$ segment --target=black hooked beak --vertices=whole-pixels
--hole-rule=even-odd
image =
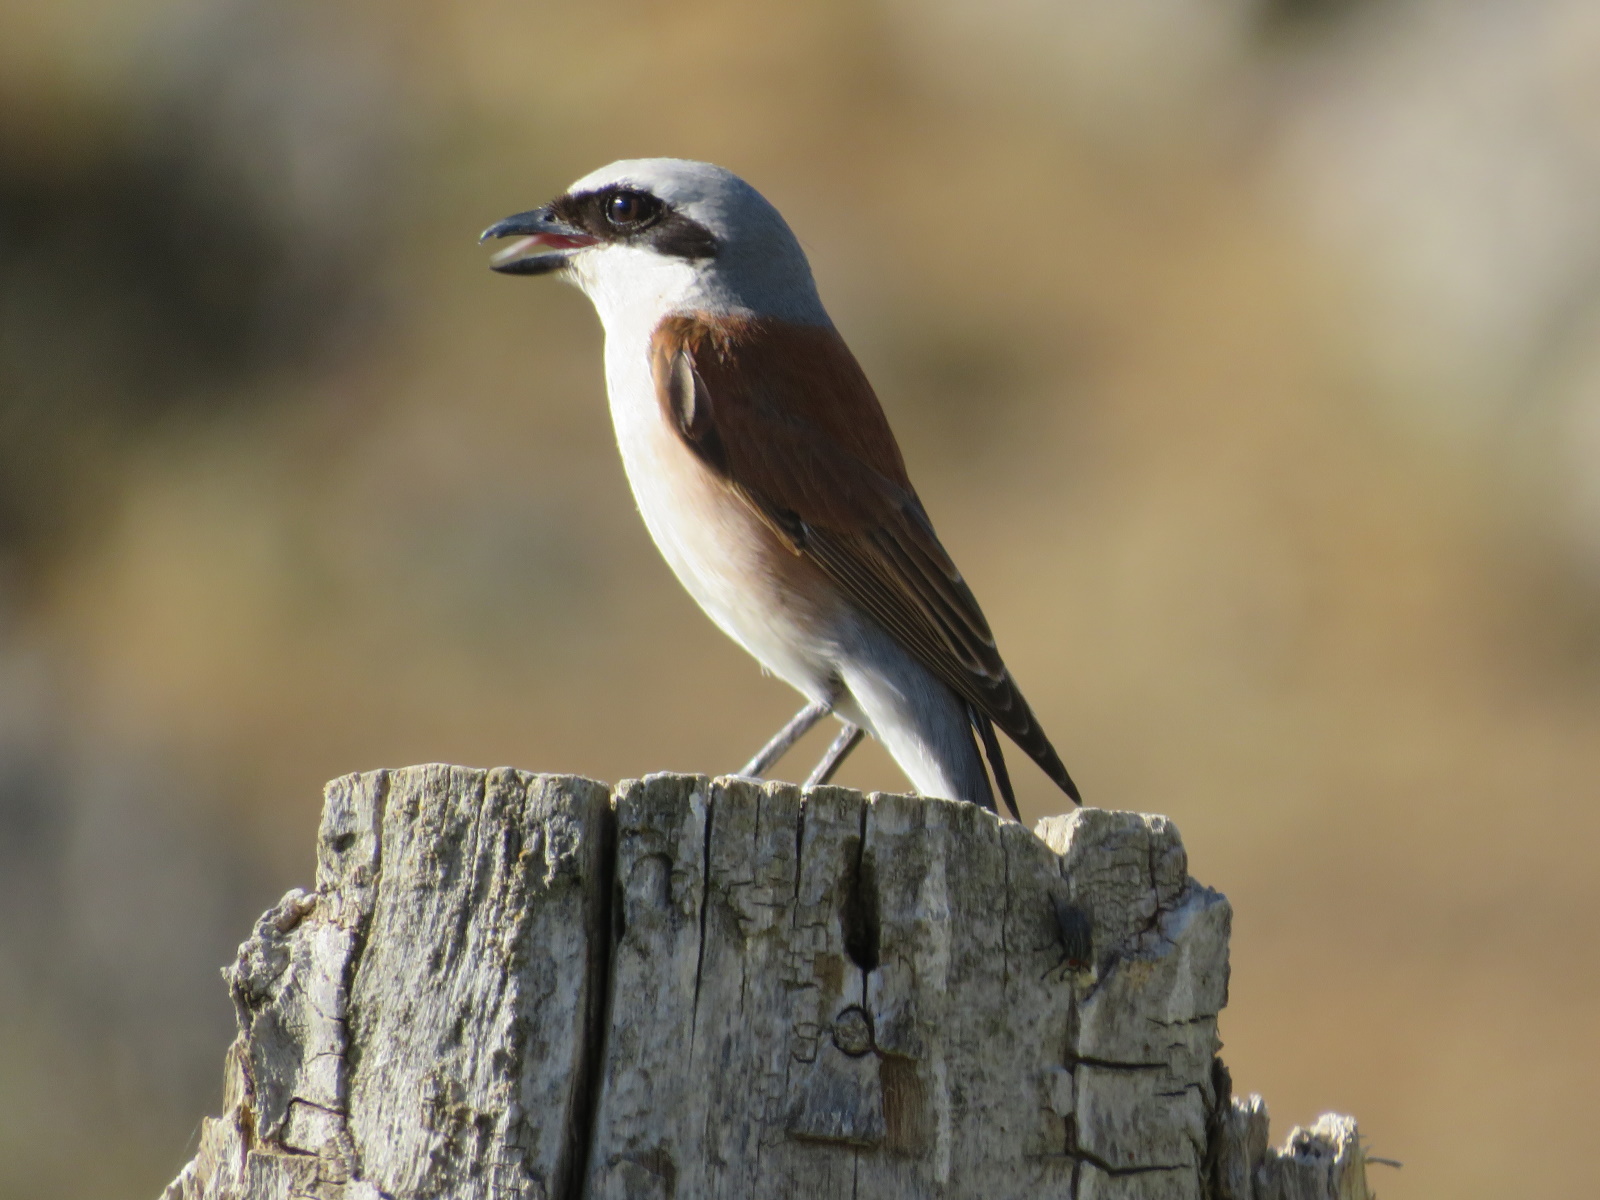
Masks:
[[[520,240],[493,255],[490,261],[491,270],[508,274],[541,275],[562,269],[578,250],[597,243],[599,239],[553,217],[549,205],[508,217],[490,226],[480,237],[480,244],[488,239],[520,236]]]

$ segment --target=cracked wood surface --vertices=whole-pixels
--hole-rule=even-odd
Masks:
[[[672,774],[607,786],[577,777],[429,766],[346,777],[328,785],[315,893],[294,891],[263,917],[227,975],[241,1029],[226,1061],[225,1115],[204,1122],[199,1150],[164,1200],[459,1197],[510,1200],[868,1197],[1363,1200],[1368,1194],[1355,1122],[1331,1115],[1272,1151],[1260,1097],[1232,1098],[1215,1026],[1227,992],[1228,901],[1190,878],[1178,831],[1162,817],[1084,809],[1027,830],[970,804]]]

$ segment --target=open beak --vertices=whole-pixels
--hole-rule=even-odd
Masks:
[[[519,237],[518,241],[495,253],[490,260],[490,269],[507,274],[541,275],[562,269],[577,251],[597,243],[599,239],[554,218],[547,206],[508,217],[490,226],[480,237],[480,243],[491,238]]]

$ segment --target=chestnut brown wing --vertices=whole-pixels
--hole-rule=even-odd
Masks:
[[[843,341],[832,328],[756,320],[679,316],[663,321],[652,341],[652,368],[663,412],[691,450],[767,523],[791,551],[808,559],[927,668],[1015,741],[1075,801],[1078,791],[1005,666],[977,601],[940,542],[906,475],[903,460],[873,390]]]

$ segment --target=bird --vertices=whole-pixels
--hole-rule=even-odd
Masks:
[[[881,742],[920,795],[976,803],[996,812],[995,789],[1017,819],[1014,791],[995,730],[1006,733],[1075,804],[1080,793],[1008,670],[975,597],[935,533],[874,390],[822,305],[806,253],[775,206],[737,174],[709,163],[670,158],[618,160],[581,178],[553,201],[489,225],[479,240],[516,238],[489,259],[492,270],[509,275],[559,276],[591,300],[604,328],[604,363],[610,411],[627,478],[647,529],[679,581],[718,627],[807,700],[803,708],[737,773],[762,778],[805,733],[831,714],[842,727],[805,786],[825,784],[866,734]]]

